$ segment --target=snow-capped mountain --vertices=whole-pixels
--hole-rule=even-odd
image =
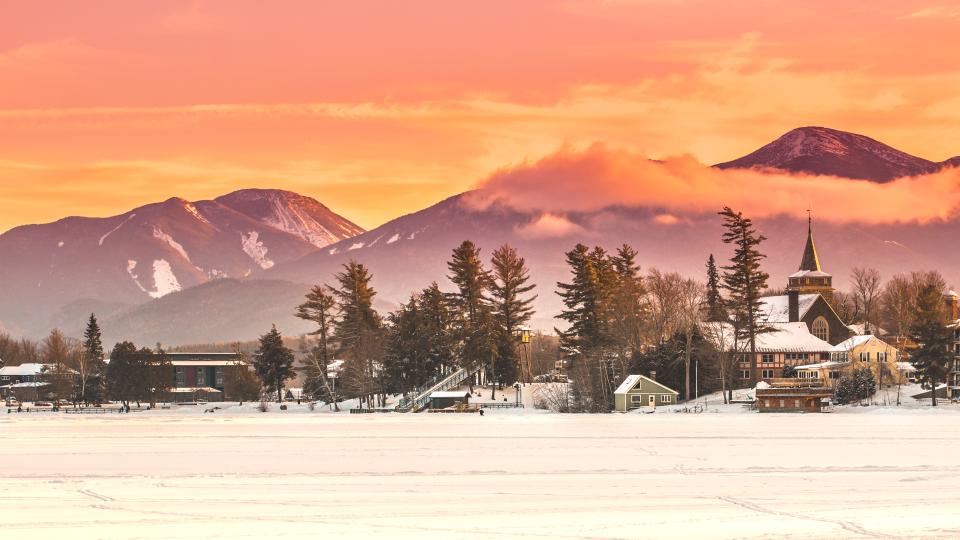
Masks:
[[[938,163],[908,154],[866,136],[820,127],[803,127],[792,130],[770,143],[747,155],[732,161],[716,164],[717,168],[769,168],[820,175],[830,175],[849,178],[886,182],[899,177],[920,175],[933,172],[947,165],[956,166],[957,158]]]
[[[282,217],[297,216],[302,227],[319,232],[322,222],[329,240],[340,240],[361,231],[358,227],[309,198],[271,190],[244,190],[223,197],[219,200],[191,202],[177,198],[140,207],[123,214],[107,218],[69,217],[50,224],[21,226],[0,235],[0,252],[3,256],[0,273],[0,322],[9,329],[39,330],[58,309],[84,299],[117,304],[138,304],[218,278],[248,276],[315,251],[322,240],[318,235],[309,242],[295,225],[283,228],[274,225],[272,219],[280,225],[289,225]]]
[[[259,189],[246,189],[219,197],[215,201],[277,229],[287,232],[302,239],[319,248],[365,232],[362,228],[331,211],[325,206],[314,199],[288,191]]]

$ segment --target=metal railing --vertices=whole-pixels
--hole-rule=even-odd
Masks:
[[[424,385],[424,388],[416,393],[411,393],[411,398],[402,398],[395,409],[399,412],[416,412],[424,408],[430,400],[430,395],[434,392],[447,390],[460,385],[473,371],[465,368],[460,368],[441,379],[431,386]]]

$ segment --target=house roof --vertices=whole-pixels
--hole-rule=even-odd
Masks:
[[[17,366],[8,366],[0,368],[0,376],[35,376],[40,374],[46,367],[44,364],[36,363],[25,363]]]
[[[836,345],[832,349],[833,352],[847,352],[851,351],[855,348],[874,340],[880,341],[882,343],[887,344],[875,336],[870,334],[864,335],[855,335]],[[890,348],[896,350],[891,345]]]
[[[847,324],[847,328],[857,335],[864,335],[868,333],[880,336],[888,335],[889,333],[884,329],[872,323],[869,324],[869,328],[870,332],[867,332],[867,325],[863,323]]]
[[[172,359],[170,363],[174,366],[185,367],[203,367],[214,366],[218,367],[236,365],[238,360],[232,358],[228,360],[190,360]],[[246,363],[242,364],[246,366]]]
[[[801,322],[770,324],[771,331],[758,334],[756,338],[756,351],[762,353],[795,352],[806,353],[829,352],[833,346],[811,334],[805,323]],[[726,328],[721,332],[711,332],[718,335],[722,334],[725,349],[730,352],[733,348],[733,333],[732,328]],[[716,325],[725,325],[729,327],[729,323],[710,322],[702,324],[705,326]],[[745,352],[741,350],[737,352]]]
[[[467,391],[435,391],[430,394],[430,398],[461,398],[468,397],[471,393]]]
[[[789,297],[785,295],[774,296],[764,297],[760,299],[760,318],[769,323],[789,323]],[[803,294],[798,296],[799,317],[802,319],[820,296],[819,294]]]
[[[843,367],[850,365],[850,361],[828,361],[824,362],[818,363],[798,366],[795,367],[796,370],[806,370],[827,369]]]
[[[643,380],[645,380],[663,389],[668,393],[677,394],[680,393],[648,377],[641,375],[628,375],[622,384],[615,390],[614,394],[625,394],[632,390],[633,388]]]
[[[166,356],[173,360],[227,360],[234,359],[237,355],[233,352],[165,352]]]

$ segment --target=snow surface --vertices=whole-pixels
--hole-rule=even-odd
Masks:
[[[181,244],[177,242],[168,234],[164,232],[158,227],[154,226],[153,231],[153,236],[165,243],[180,254],[183,258],[189,262],[190,258],[188,254]]]
[[[956,512],[960,498],[954,449],[960,442],[957,409],[898,410],[898,414],[631,414],[585,415],[523,414],[493,410],[484,414],[319,414],[298,406],[282,411],[230,413],[230,408],[204,415],[205,405],[122,415],[0,414],[0,479],[7,499],[0,507],[5,535],[14,538],[414,538],[418,539],[557,538],[792,538],[796,539],[903,538],[956,538],[960,533]]]
[[[253,231],[248,234],[241,233],[241,239],[243,251],[263,269],[268,269],[274,266],[274,262],[267,257],[268,250],[262,241],[259,240],[259,231]]]
[[[351,245],[348,249],[348,251],[351,251],[363,248],[364,246],[364,242],[356,242]]]
[[[148,293],[153,298],[160,298],[174,292],[182,290],[182,288],[173,272],[169,262],[163,259],[153,261],[154,290]]]
[[[386,243],[391,244],[397,242],[400,238],[400,234],[396,233],[389,238]]]
[[[99,238],[98,245],[102,246],[107,238],[122,227],[136,216],[135,212],[134,214],[129,215],[128,218]]]

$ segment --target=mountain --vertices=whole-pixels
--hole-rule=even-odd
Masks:
[[[947,165],[956,166],[960,157],[937,163],[905,153],[866,136],[820,127],[803,127],[791,130],[774,141],[747,155],[735,160],[714,165],[722,169],[749,168],[779,169],[792,172],[835,176],[856,179],[865,179],[883,183],[904,176],[915,176],[934,172]]]
[[[287,192],[267,190],[242,190],[211,201],[191,202],[177,198],[140,207],[120,215],[106,218],[69,217],[50,224],[21,226],[0,235],[0,299],[0,323],[3,327],[25,333],[43,332],[51,319],[59,311],[78,302],[94,301],[115,305],[136,305],[219,278],[251,276],[282,262],[298,259],[328,242],[342,240],[362,230],[312,199]]]

